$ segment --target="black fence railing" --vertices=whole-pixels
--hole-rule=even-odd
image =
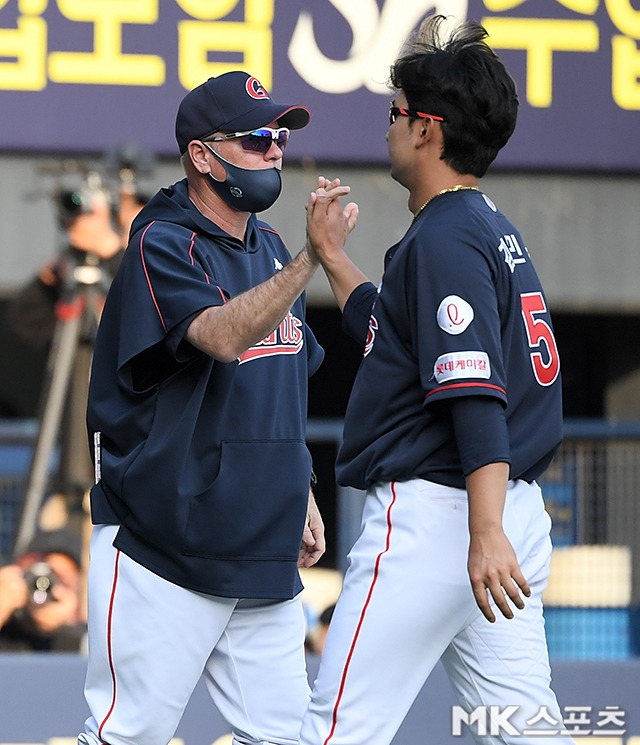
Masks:
[[[551,579],[544,598],[551,656],[574,658],[622,658],[640,654],[640,423],[614,423],[597,420],[566,420],[565,439],[551,465],[540,481],[547,508],[553,520],[552,537],[555,547]],[[37,422],[30,420],[0,420],[0,558],[10,559],[33,450],[37,437]],[[344,570],[348,551],[359,531],[363,493],[331,484],[331,475],[325,475],[323,482],[335,509],[335,569]],[[325,447],[331,461],[341,441],[342,421],[338,419],[312,419],[307,429],[310,449]]]

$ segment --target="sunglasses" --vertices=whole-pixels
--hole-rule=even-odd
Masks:
[[[272,129],[267,127],[263,127],[255,130],[240,132],[229,133],[224,135],[211,138],[209,142],[217,142],[236,138],[240,139],[243,150],[259,153],[263,155],[267,153],[274,142],[284,152],[290,136],[290,130],[287,128]]]
[[[447,121],[444,118],[436,115],[424,113],[413,109],[406,109],[391,105],[389,111],[389,124],[392,125],[396,120],[398,116],[429,118],[438,121],[443,122]]]

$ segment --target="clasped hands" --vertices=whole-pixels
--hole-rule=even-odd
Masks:
[[[350,202],[343,208],[341,204],[341,198],[347,196],[350,192],[350,186],[342,185],[338,177],[332,181],[319,175],[316,190],[311,193],[305,208],[307,215],[307,249],[312,257],[324,264],[343,251],[347,239],[357,222],[359,212],[357,203]]]

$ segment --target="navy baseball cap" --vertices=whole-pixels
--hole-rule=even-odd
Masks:
[[[218,131],[232,132],[253,130],[266,125],[272,121],[277,121],[278,125],[293,129],[305,128],[310,119],[310,113],[307,107],[277,104],[273,101],[267,91],[256,78],[243,71],[233,71],[211,78],[185,95],[179,107],[176,118],[175,129],[176,138],[181,154],[185,152],[189,143],[193,140],[201,140]]]

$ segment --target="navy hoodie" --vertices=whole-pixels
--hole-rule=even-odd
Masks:
[[[288,315],[272,334],[232,363],[219,362],[192,346],[184,337],[191,320],[206,307],[218,305],[269,278],[292,258],[279,235],[252,214],[244,243],[228,235],[194,208],[184,180],[157,193],[134,220],[129,245],[109,291],[97,335],[89,391],[87,422],[97,481],[91,492],[92,523],[120,525],[114,545],[140,564],[175,584],[197,591],[226,597],[291,598],[302,589],[296,565],[307,508],[311,459],[305,443],[307,381],[323,360],[323,352],[305,322],[305,295],[297,299]]]

